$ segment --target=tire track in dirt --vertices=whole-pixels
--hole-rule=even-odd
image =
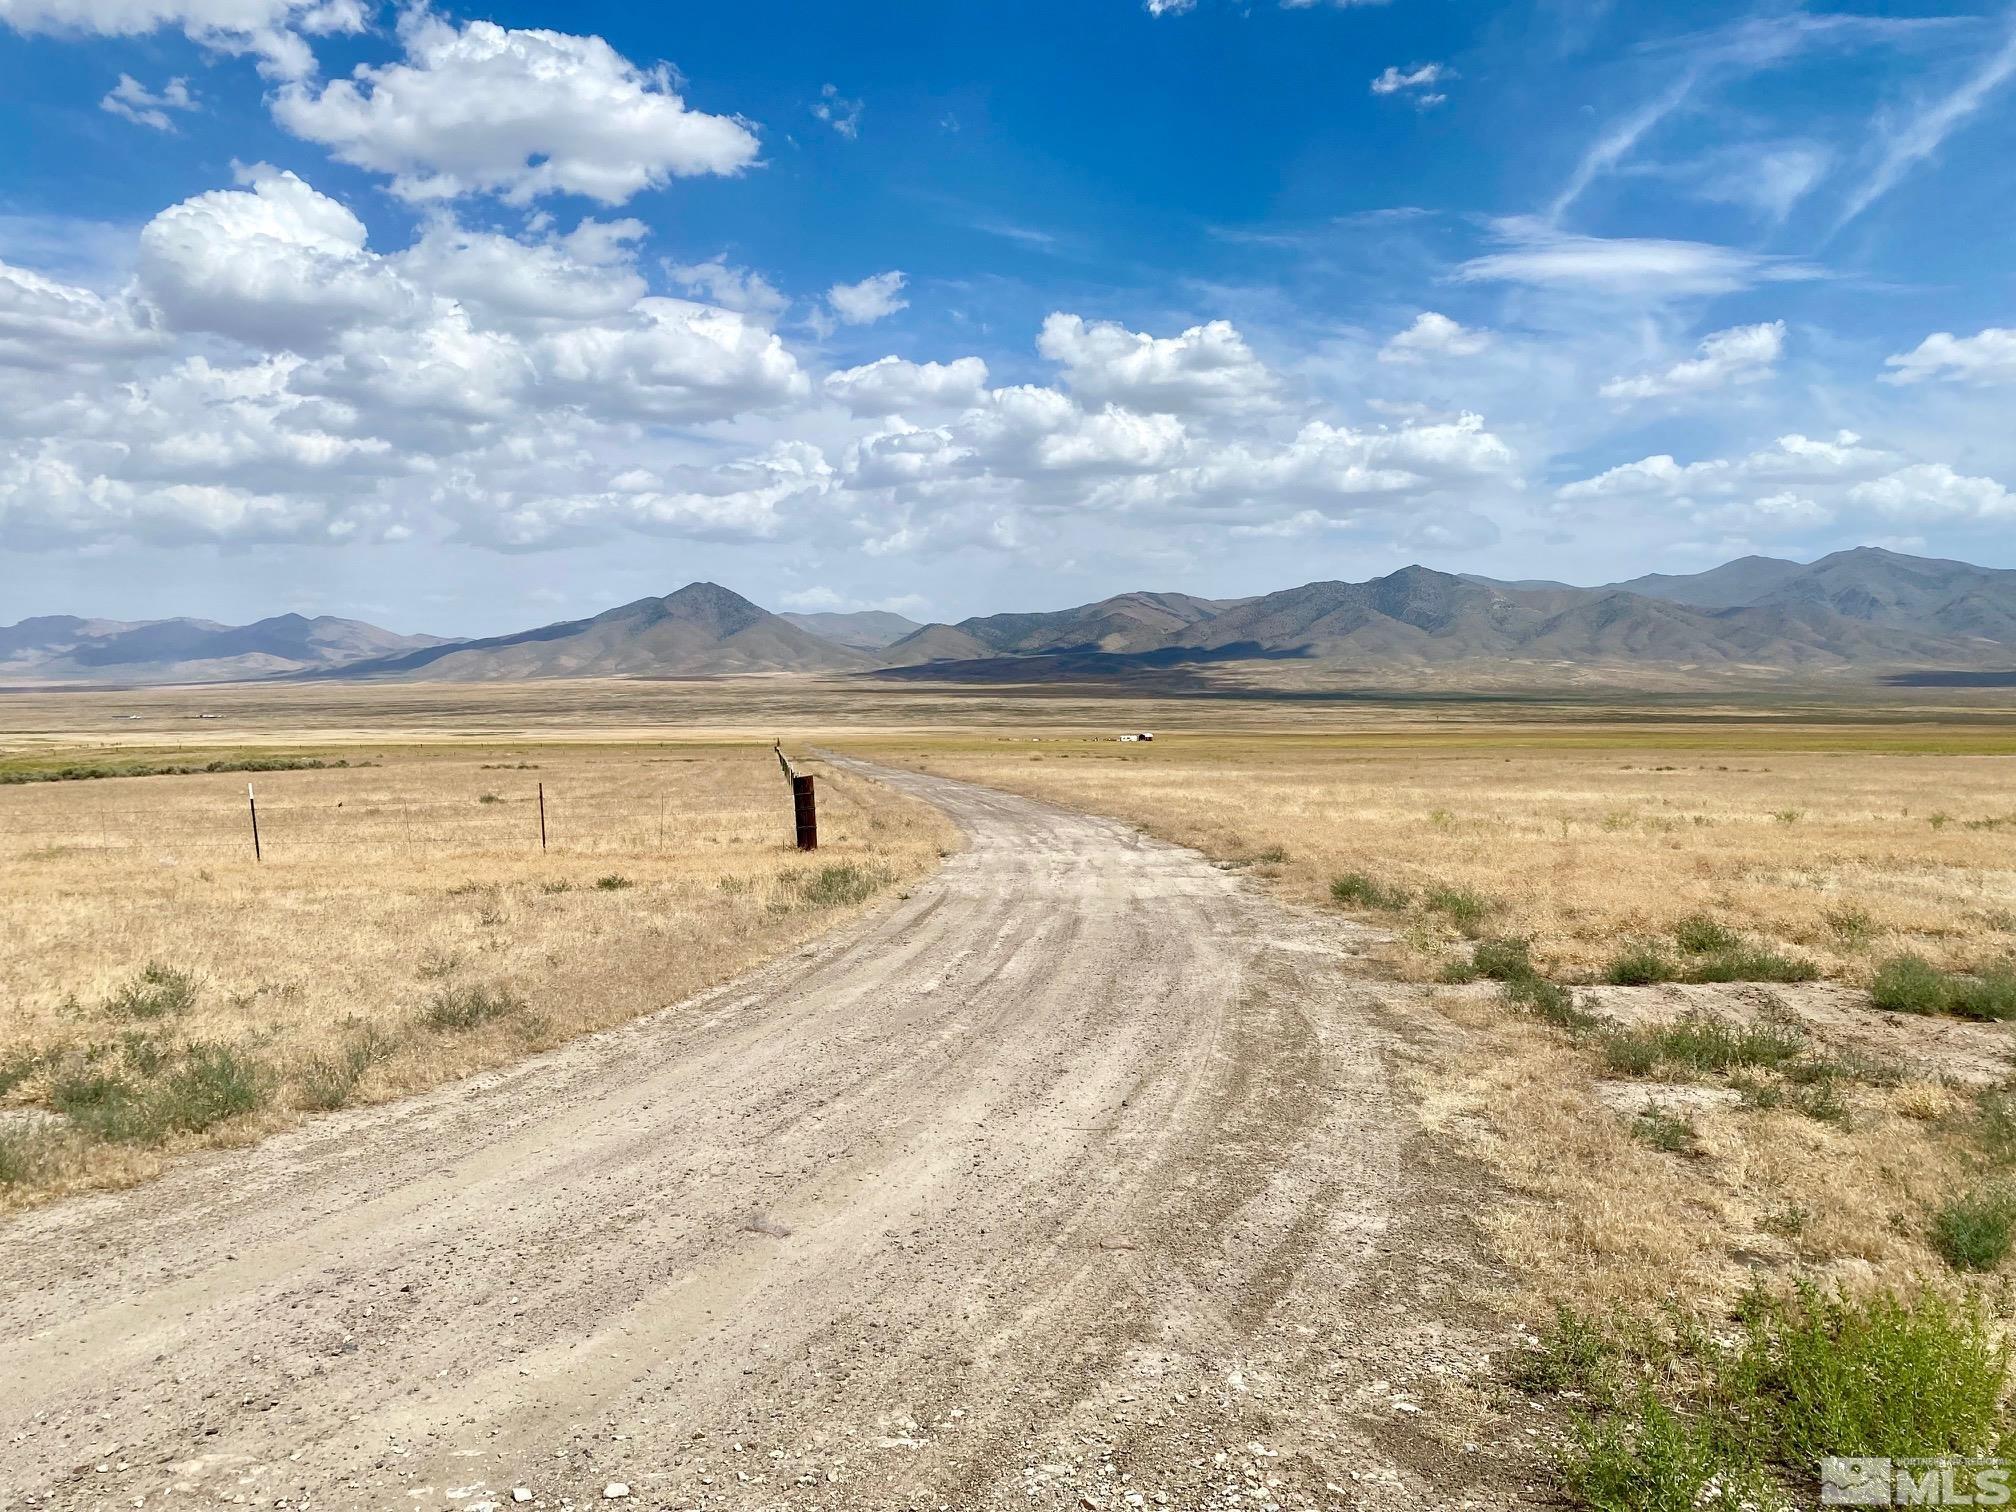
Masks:
[[[1365,1303],[1411,1189],[1388,1066],[1394,994],[1352,964],[1371,937],[1351,923],[1283,910],[1209,862],[1120,825],[949,780],[844,763],[944,808],[970,843],[910,897],[713,993],[518,1066],[389,1106],[335,1115],[251,1149],[194,1158],[147,1187],[28,1214],[0,1231],[0,1506],[145,1506],[482,1507],[529,1487],[538,1506],[597,1499],[616,1481],[647,1507],[850,1508],[1081,1505],[1408,1507],[1455,1505],[1440,1445],[1396,1431],[1386,1394],[1401,1326]]]

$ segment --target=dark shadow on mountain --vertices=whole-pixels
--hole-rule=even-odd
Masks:
[[[1895,674],[1882,679],[1886,686],[1909,688],[2016,688],[2016,669],[2001,670],[1931,670]]]
[[[1309,660],[1315,653],[1309,645],[1269,648],[1253,641],[1218,647],[1170,647],[1135,653],[1104,652],[1090,646],[1041,654],[931,662],[873,670],[858,675],[877,680],[977,683],[1061,681],[1102,684],[1135,683],[1146,677],[1160,677],[1175,682],[1192,681],[1200,691],[1212,686],[1179,670],[1186,667],[1232,662]]]

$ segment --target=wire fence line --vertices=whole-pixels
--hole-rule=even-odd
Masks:
[[[488,802],[477,799],[301,803],[260,794],[258,801],[259,844],[267,861],[375,854],[445,856],[541,853],[541,818],[536,794],[513,794]],[[14,859],[255,858],[249,806],[242,791],[233,801],[197,808],[185,802],[160,809],[90,808],[62,816],[27,816],[0,806],[0,855]],[[544,849],[555,854],[638,854],[747,842],[719,808],[700,808],[686,802],[603,796],[575,798],[551,788],[546,791]]]

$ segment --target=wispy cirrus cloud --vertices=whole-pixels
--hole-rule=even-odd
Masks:
[[[1463,262],[1454,275],[1462,282],[1506,282],[1619,296],[1672,297],[1729,293],[1767,283],[1803,281],[1825,277],[1824,270],[1813,263],[1703,242],[1654,238],[1604,238],[1566,233],[1535,217],[1512,217],[1494,222],[1492,230],[1505,249]]]
[[[1684,105],[1702,77],[1699,67],[1689,69],[1664,90],[1612,123],[1582,155],[1572,173],[1549,207],[1549,218],[1558,221],[1599,177],[1615,170],[1650,132]]]
[[[1949,136],[1977,114],[2016,74],[2016,10],[2011,11],[2001,45],[1953,88],[1924,102],[1902,119],[1890,118],[1878,123],[1878,153],[1873,168],[1851,196],[1838,217],[1834,228],[1837,232],[1898,186],[1912,169],[1933,157]]]
[[[1787,64],[1802,56],[1823,49],[1843,50],[1868,47],[1908,48],[1950,33],[1970,18],[1941,16],[1909,18],[1794,12],[1751,17],[1734,25],[1642,43],[1635,52],[1654,66],[1663,83],[1606,125],[1583,153],[1550,206],[1550,216],[1558,221],[1596,181],[1623,168],[1645,141],[1661,126],[1717,86]]]

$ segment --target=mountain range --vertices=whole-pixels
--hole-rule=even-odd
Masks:
[[[1590,589],[1543,581],[1508,582],[1412,566],[1366,582],[1320,581],[1250,598],[1210,599],[1179,593],[1131,592],[1061,611],[984,615],[949,624],[918,625],[887,612],[776,615],[721,586],[702,582],[585,618],[472,641],[398,635],[353,621],[285,616],[237,628],[184,619],[134,624],[47,617],[0,629],[0,673],[19,680],[154,682],[277,676],[497,682],[556,677],[673,677],[773,673],[862,674],[955,681],[1062,680],[1217,663],[1297,662],[1342,671],[1446,667],[1467,662],[1521,663],[1552,671],[1654,665],[1697,672],[1976,669],[2016,664],[2016,572],[1861,547],[1805,563],[1751,556],[1696,574],[1654,574]]]
[[[360,621],[324,616],[311,618],[289,613],[237,627],[189,618],[131,622],[63,616],[37,616],[0,629],[0,681],[15,679],[38,681],[190,682],[245,679],[325,669],[441,644],[441,637],[397,634]]]
[[[921,628],[918,623],[892,611],[839,612],[781,613],[779,618],[820,638],[860,650],[875,651],[888,646]]]

